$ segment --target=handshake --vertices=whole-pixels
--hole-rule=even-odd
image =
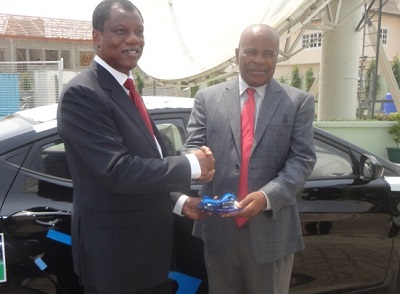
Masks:
[[[201,176],[197,179],[202,182],[206,183],[210,182],[213,178],[215,173],[215,161],[214,157],[210,148],[206,146],[203,146],[198,149],[192,151],[191,153],[195,155],[197,158],[199,162],[201,170]]]

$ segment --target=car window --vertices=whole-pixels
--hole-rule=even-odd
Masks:
[[[64,147],[58,135],[55,134],[50,137],[45,137],[38,140],[30,145],[19,172],[13,181],[9,194],[13,196],[7,198],[2,207],[2,212],[8,212],[13,213],[17,211],[15,205],[20,202],[26,207],[37,207],[41,206],[46,207],[52,205],[53,201],[63,202],[69,210],[68,206],[72,201],[72,183],[65,155]],[[6,200],[16,198],[17,200]]]
[[[71,178],[69,170],[66,159],[64,144],[58,139],[57,141],[45,144],[39,148],[39,151],[35,158],[31,167],[31,169],[37,172],[47,175],[51,176],[70,180]]]
[[[354,175],[350,157],[349,154],[337,148],[319,140],[315,140],[315,147],[317,155],[317,162],[309,179],[312,179],[346,177]],[[42,146],[31,167],[34,170],[43,174],[70,180],[71,178],[66,160],[64,144],[59,140]],[[165,120],[156,120],[155,122],[161,134],[164,141],[167,146],[169,155],[180,155],[184,143],[185,135],[183,120],[178,119],[169,119]]]
[[[47,143],[39,148],[39,151],[34,160],[30,168],[35,171],[50,176],[70,180],[71,178],[66,159],[64,144],[59,140],[49,143]],[[167,146],[169,155],[179,155],[182,149],[184,137],[184,132],[183,121],[179,119],[170,119],[166,120],[159,120],[155,122]]]
[[[180,119],[172,119],[170,120],[155,120],[157,127],[160,132],[164,142],[168,149],[168,155],[179,155],[182,149],[185,137],[185,131],[183,121]]]
[[[61,178],[71,179],[70,173],[68,167],[66,157],[64,144],[59,142],[45,146],[41,149],[41,156],[43,163],[44,170],[43,171],[45,174]]]
[[[317,157],[317,161],[310,178],[311,179],[329,178],[346,177],[354,175],[350,156],[349,154],[337,148],[319,140],[315,140],[315,146]]]

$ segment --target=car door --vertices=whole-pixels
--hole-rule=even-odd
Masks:
[[[390,235],[391,221],[391,212],[390,205],[391,197],[389,185],[382,177],[368,182],[360,179],[359,174],[359,167],[361,154],[322,136],[315,135],[315,142],[317,157],[317,162],[312,174],[304,188],[297,196],[298,206],[300,214],[305,244],[305,251],[296,254],[291,283],[290,293],[323,293],[333,291],[340,293],[375,287],[383,283],[390,262],[392,247],[392,239]]]
[[[72,183],[66,161],[64,147],[58,135],[36,140],[30,147],[27,156],[13,181],[1,208],[1,215],[6,216],[1,219],[2,228],[5,233],[5,238],[9,246],[6,250],[8,277],[10,283],[21,283],[18,279],[23,280],[22,286],[35,288],[48,293],[53,293],[66,291],[66,293],[81,293],[77,278],[73,273],[70,243],[70,223],[72,208]]]
[[[174,234],[175,246],[175,259],[174,270],[189,277],[193,277],[196,281],[198,278],[200,284],[197,290],[196,294],[204,294],[208,293],[207,278],[203,255],[203,244],[201,240],[192,236],[193,220],[176,215],[174,215],[174,226],[175,230]],[[153,112],[152,116],[157,126],[161,133],[169,151],[169,155],[180,155],[185,139],[187,121],[190,113],[190,109],[183,109],[176,111],[169,112],[164,110],[163,112]],[[192,192],[191,196],[197,196],[201,183],[193,180],[192,187]]]

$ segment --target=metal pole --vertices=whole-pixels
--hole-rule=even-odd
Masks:
[[[58,103],[58,99],[61,94],[63,87],[63,59],[62,57],[58,63],[58,96],[56,100],[57,100]]]
[[[359,102],[358,109],[358,118],[362,120],[363,114],[362,99],[365,103],[366,97],[365,92],[364,75],[365,59],[366,61],[365,54],[365,45],[366,39],[365,41],[366,35],[366,24],[368,20],[366,3],[365,5],[364,3],[364,13],[363,18],[364,22],[363,31],[363,41],[361,58],[360,62],[359,75],[359,83],[358,104]]]
[[[374,118],[375,106],[377,90],[378,69],[379,61],[379,57],[381,34],[381,26],[382,6],[383,6],[382,1],[384,0],[379,0],[379,4],[378,23],[377,34],[376,55],[376,59],[375,57],[376,63],[373,82],[372,97],[371,117],[369,117],[372,119]]]

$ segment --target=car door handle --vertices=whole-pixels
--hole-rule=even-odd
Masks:
[[[61,219],[57,219],[59,218],[53,220],[47,221],[41,221],[37,219],[35,219],[35,222],[42,225],[48,226],[52,226],[56,225],[60,220],[61,222]]]
[[[37,207],[20,211],[12,215],[13,218],[25,218],[34,219],[35,222],[41,225],[48,226],[53,226],[59,222],[66,217],[70,217],[72,213],[70,211],[60,210],[55,209],[47,207]]]

